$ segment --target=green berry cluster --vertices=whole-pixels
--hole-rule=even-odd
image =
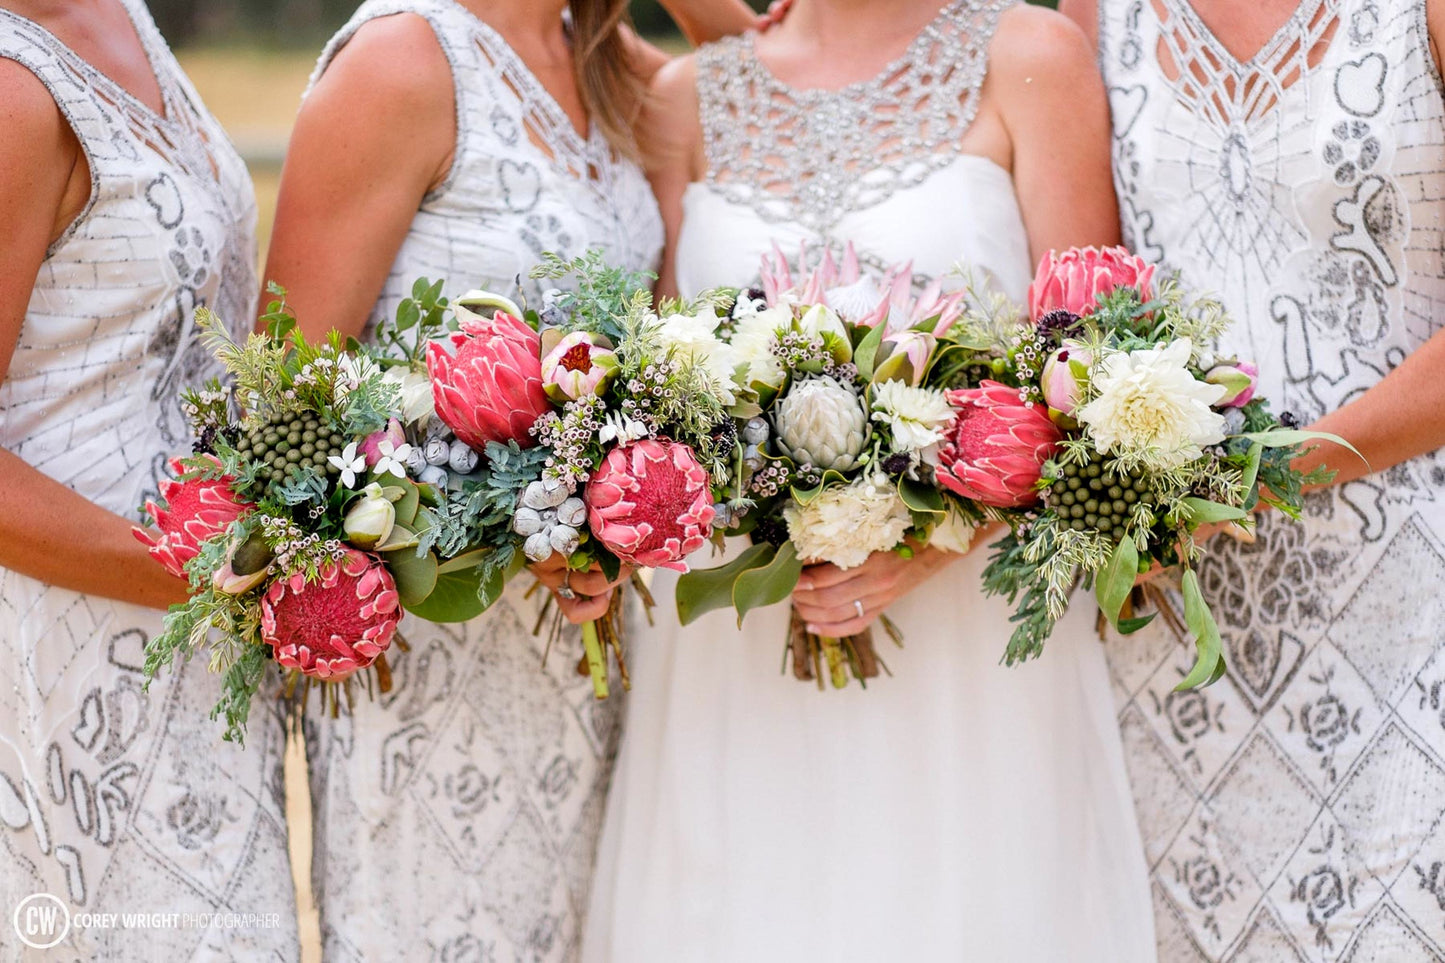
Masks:
[[[272,414],[241,437],[236,446],[237,451],[244,459],[262,464],[257,476],[262,482],[277,483],[284,480],[291,466],[308,466],[322,473],[334,473],[335,468],[327,462],[328,456],[342,450],[345,440],[342,434],[325,424],[314,410]]]
[[[1062,466],[1060,477],[1049,489],[1049,504],[1063,524],[1076,531],[1095,530],[1108,537],[1117,539],[1124,536],[1137,503],[1153,501],[1146,479],[1140,470],[1125,472],[1096,460],[1081,465],[1070,463]]]

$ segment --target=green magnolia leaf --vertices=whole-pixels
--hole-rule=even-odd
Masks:
[[[1120,630],[1120,613],[1133,587],[1138,574],[1138,551],[1132,539],[1124,538],[1119,543],[1105,565],[1096,576],[1095,594],[1100,609],[1114,630]]]
[[[876,355],[884,335],[885,324],[881,323],[874,326],[860,342],[858,346],[854,351],[853,360],[863,381],[870,381],[873,375]]]
[[[1192,570],[1185,570],[1181,585],[1185,606],[1185,623],[1194,635],[1197,654],[1196,662],[1191,671],[1176,688],[1181,691],[1210,684],[1222,676],[1224,669],[1222,638],[1216,623],[1200,589],[1197,574]]]
[[[764,566],[773,560],[776,549],[768,543],[760,543],[750,547],[733,560],[719,567],[708,569],[694,569],[680,576],[676,584],[675,598],[680,624],[686,626],[704,614],[732,605],[734,585],[740,574],[751,569]]]
[[[426,620],[439,623],[456,623],[468,621],[480,615],[488,606],[481,597],[482,570],[476,566],[462,571],[454,571],[436,578],[432,592],[419,604],[406,606],[411,613]]]
[[[1241,508],[1221,504],[1197,497],[1190,496],[1182,499],[1183,515],[1187,523],[1194,526],[1246,518],[1249,513]]]
[[[429,553],[419,556],[412,552],[395,552],[388,555],[386,563],[396,583],[402,606],[408,610],[416,610],[434,590],[438,582],[438,563],[435,555]]]
[[[1256,485],[1264,451],[1263,445],[1258,442],[1253,442],[1247,453],[1247,460],[1241,480],[1242,487],[1247,493],[1248,507],[1252,507],[1259,500]]]
[[[746,614],[753,609],[769,606],[787,598],[796,586],[803,567],[792,542],[785,542],[765,566],[748,569],[739,575],[732,589],[732,600],[738,614],[738,624],[740,628]]]
[[[901,480],[898,489],[900,497],[907,507],[913,512],[927,514],[941,514],[945,512],[945,504],[943,494],[939,489],[906,478]]]

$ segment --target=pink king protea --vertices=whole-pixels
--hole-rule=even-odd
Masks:
[[[1121,287],[1137,289],[1142,302],[1152,299],[1155,268],[1121,246],[1106,248],[1071,248],[1062,252],[1051,251],[1042,260],[1029,290],[1029,315],[1035,323],[1053,310],[1066,310],[1077,316],[1086,316],[1093,311],[1099,298]]]
[[[299,573],[273,583],[261,599],[261,630],[263,640],[272,647],[278,664],[311,677],[335,681],[371,665],[389,646],[402,613],[397,589],[389,572],[376,556],[349,549],[343,557],[322,567],[319,581],[309,582]]]
[[[201,544],[227,530],[232,522],[250,510],[252,506],[240,498],[232,488],[233,476],[225,476],[218,479],[165,480],[159,484],[162,504],[149,499],[144,507],[161,533],[159,538],[140,528],[133,529],[136,538],[148,547],[150,554],[174,576],[185,578],[184,566],[197,555]],[[170,461],[171,472],[179,475],[188,470],[178,458]]]
[[[591,534],[622,560],[645,568],[665,568],[687,571],[684,558],[704,545],[715,514],[708,473],[688,446],[670,441],[649,439],[610,450],[584,490]]]
[[[1044,405],[1028,406],[1021,400],[1018,389],[991,381],[984,381],[979,388],[948,392],[948,400],[959,412],[939,453],[938,482],[951,491],[985,505],[1006,508],[1028,504],[1034,500],[1042,466],[1052,454],[1063,435],[1048,417]]]
[[[455,351],[449,354],[441,341],[433,341],[427,348],[427,365],[432,381],[437,415],[464,443],[480,453],[488,442],[516,442],[523,448],[536,444],[528,431],[538,417],[552,408],[542,387],[539,334],[520,319],[500,311],[490,320],[470,317],[462,322],[461,329],[445,339]]]

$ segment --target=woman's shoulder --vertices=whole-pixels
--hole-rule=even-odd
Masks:
[[[1067,86],[1089,75],[1097,75],[1095,54],[1088,37],[1075,21],[1057,11],[1030,4],[1019,3],[1002,12],[988,49],[989,71],[995,89],[1005,96],[1021,93],[1026,89],[1041,90]]]
[[[354,24],[337,37],[324,55],[312,83],[313,88],[326,87],[345,91],[350,97],[364,98],[364,103],[381,108],[385,115],[408,115],[416,109],[426,114],[434,112],[438,100],[448,101],[453,85],[451,67],[431,22],[421,14],[413,11],[389,11]]]

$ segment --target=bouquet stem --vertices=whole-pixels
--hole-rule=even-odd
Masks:
[[[866,688],[867,680],[889,671],[875,649],[872,629],[844,638],[822,637],[809,632],[796,610],[792,610],[785,661],[791,660],[794,677],[800,681],[816,681],[820,690],[826,688],[825,679],[836,689],[845,688],[851,679],[855,679]],[[895,643],[901,646],[901,636],[894,625],[884,617],[882,624]]]
[[[593,684],[595,697],[599,700],[606,700],[610,693],[606,656],[602,644],[598,621],[587,621],[581,625],[581,634],[588,668]]]

